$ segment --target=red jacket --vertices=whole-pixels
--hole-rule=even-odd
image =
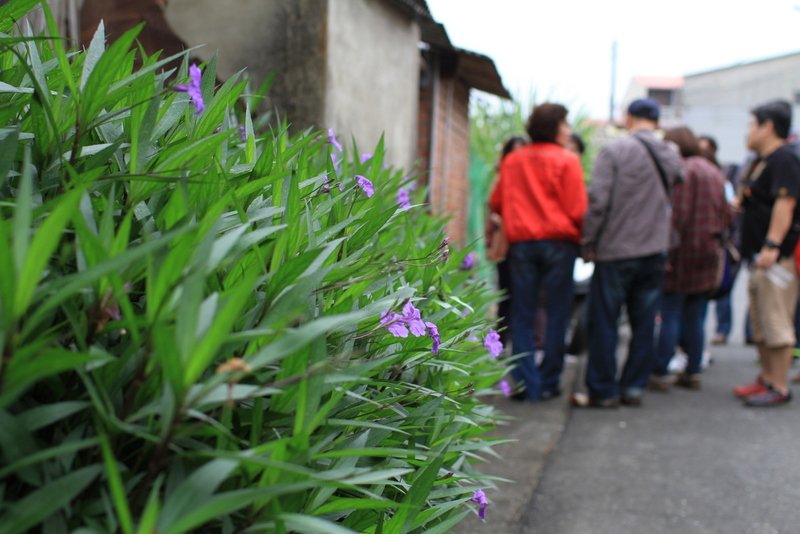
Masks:
[[[583,179],[583,173],[578,157],[557,144],[549,143],[534,143],[515,150],[503,159],[500,169],[500,177],[490,197],[489,204],[491,211],[499,213],[503,220],[505,235],[510,243],[530,240],[559,239],[580,242],[581,227],[588,200]]]

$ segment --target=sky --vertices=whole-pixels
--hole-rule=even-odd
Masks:
[[[427,0],[434,19],[443,24],[454,46],[487,55],[493,59],[507,88],[525,103],[534,95],[537,101],[548,100],[564,103],[573,111],[599,119],[608,119],[611,88],[612,43],[617,41],[616,98],[617,113],[633,76],[679,76],[800,51],[800,0],[776,0],[746,1],[726,0],[467,0]]]

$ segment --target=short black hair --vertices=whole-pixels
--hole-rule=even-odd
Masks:
[[[575,145],[580,155],[584,154],[586,147],[585,143],[580,135],[573,131],[570,135],[571,140]]]
[[[546,142],[555,143],[562,120],[565,121],[568,114],[568,110],[564,105],[553,103],[542,103],[534,107],[532,112],[527,121],[526,130],[532,142]]]
[[[768,121],[772,122],[774,130],[777,136],[782,139],[786,139],[789,135],[791,127],[792,115],[792,106],[787,100],[774,100],[758,106],[750,111],[759,125],[763,125]]]

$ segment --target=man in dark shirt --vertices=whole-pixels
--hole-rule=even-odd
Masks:
[[[788,386],[788,375],[795,343],[794,316],[798,293],[798,280],[793,254],[800,228],[800,161],[785,143],[791,124],[792,107],[787,101],[773,101],[753,109],[747,140],[748,148],[756,152],[758,157],[751,165],[745,176],[739,199],[743,213],[741,233],[741,246],[743,255],[750,262],[749,298],[754,340],[758,349],[761,372],[754,383],[734,388],[734,394],[750,406],[774,406],[784,404],[792,400]]]

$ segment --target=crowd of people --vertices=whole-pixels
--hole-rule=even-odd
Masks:
[[[517,136],[504,145],[489,202],[487,233],[488,258],[498,262],[498,278],[506,296],[499,309],[503,331],[512,348],[511,369],[517,400],[541,401],[560,396],[566,334],[574,293],[573,267],[577,257],[594,264],[586,312],[588,355],[585,378],[587,394],[573,396],[573,404],[601,408],[641,405],[645,390],[664,392],[675,386],[696,390],[702,387],[706,311],[712,298],[716,302],[717,332],[712,343],[725,344],[731,328],[731,288],[741,262],[749,268],[749,337],[759,354],[760,371],[751,383],[734,387],[733,393],[749,407],[779,406],[791,400],[789,373],[797,339],[795,324],[799,285],[795,251],[800,233],[800,153],[788,142],[792,112],[790,103],[778,99],[753,108],[746,143],[753,156],[743,165],[723,168],[716,159],[716,141],[682,126],[659,131],[659,103],[646,97],[630,103],[625,119],[625,135],[608,143],[599,151],[586,187],[580,158],[584,142],[570,130],[567,107],[556,103],[536,104],[526,124],[527,139]],[[618,359],[619,325],[624,312],[631,327],[626,357]],[[676,377],[670,371],[670,363],[679,346],[686,355],[686,366]]]

